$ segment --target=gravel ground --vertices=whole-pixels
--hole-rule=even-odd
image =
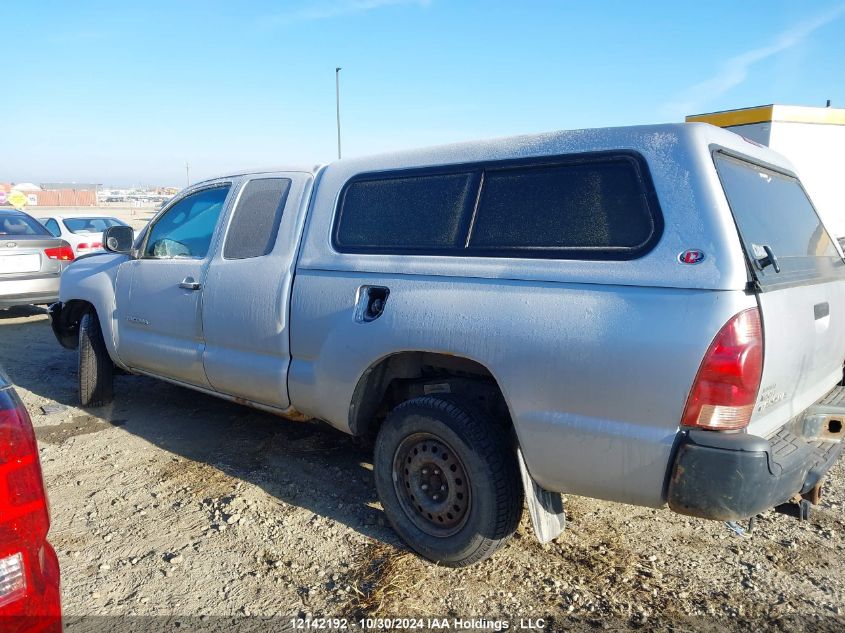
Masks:
[[[263,630],[288,628],[293,617],[348,617],[353,628],[359,617],[449,618],[450,630],[455,630],[455,619],[487,619],[462,630],[497,630],[505,618],[511,630],[543,618],[540,628],[693,630],[712,629],[844,630],[845,626],[842,463],[833,468],[822,503],[806,523],[772,512],[761,516],[751,537],[740,537],[720,523],[686,518],[673,513],[575,497],[567,498],[568,528],[556,541],[543,547],[534,541],[526,512],[516,537],[491,560],[465,570],[442,569],[410,554],[387,526],[376,499],[368,450],[343,434],[317,423],[294,423],[147,378],[118,375],[114,405],[86,411],[76,407],[76,354],[59,348],[41,311],[22,308],[0,313],[0,359],[33,417],[52,506],[51,538],[61,561],[65,621],[69,631],[136,625],[137,630],[194,630],[211,627]],[[168,616],[94,619],[89,616]]]

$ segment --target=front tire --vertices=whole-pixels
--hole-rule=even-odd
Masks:
[[[78,363],[78,392],[81,406],[99,407],[113,401],[113,364],[107,350],[98,318],[95,311],[91,310],[85,313],[80,321],[79,330]]]
[[[450,396],[425,396],[406,401],[395,408],[381,427],[376,441],[374,469],[377,490],[386,515],[394,529],[409,546],[424,557],[450,567],[466,566],[488,558],[512,536],[519,522],[523,505],[523,495],[513,446],[506,429],[496,421],[459,398]]]

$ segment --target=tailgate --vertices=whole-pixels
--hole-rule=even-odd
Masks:
[[[718,151],[715,155],[716,167],[745,248],[760,307],[764,334],[764,367],[758,399],[748,430],[756,435],[767,436],[829,392],[842,378],[845,359],[845,263],[797,178],[793,175],[758,165]]]

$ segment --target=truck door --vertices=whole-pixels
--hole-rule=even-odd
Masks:
[[[213,238],[231,187],[230,183],[217,183],[188,194],[155,219],[148,229],[138,257],[122,264],[117,276],[116,296],[118,319],[118,356],[128,367],[202,387],[209,387],[202,365],[203,336],[201,313],[203,287],[212,249]]]
[[[845,358],[845,263],[797,178],[792,175],[747,161],[718,151],[715,156],[717,169],[744,246],[757,289],[764,336],[764,367],[757,404],[752,415],[749,431],[765,436],[821,398],[842,378]]]
[[[288,408],[287,374],[290,358],[289,335],[289,301],[294,269],[294,263],[304,211],[300,209],[303,193],[310,184],[310,175],[302,173],[254,175],[244,182],[229,221],[222,247],[211,261],[206,280],[202,313],[205,348],[203,359],[205,372],[212,387],[219,392],[277,408]]]

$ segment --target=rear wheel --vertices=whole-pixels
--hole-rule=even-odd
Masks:
[[[113,400],[113,364],[106,348],[99,321],[95,311],[91,310],[85,313],[81,319],[79,328],[78,369],[79,396],[81,405],[95,407],[105,405]]]
[[[524,502],[514,451],[506,431],[501,425],[459,398],[442,396],[425,396],[404,402],[393,410],[380,429],[375,448],[374,469],[377,488],[386,516],[396,531],[410,547],[428,559],[449,566],[457,567],[469,565],[489,557],[510,538],[518,524]]]

